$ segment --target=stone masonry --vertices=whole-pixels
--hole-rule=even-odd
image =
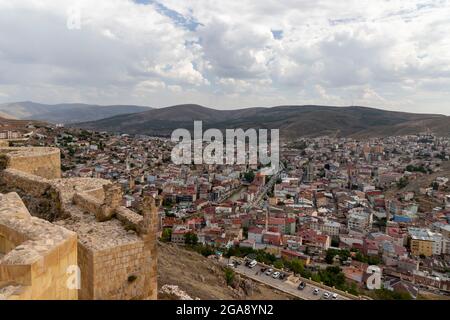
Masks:
[[[59,299],[157,299],[157,255],[156,250],[157,216],[159,200],[152,197],[145,198],[141,215],[121,206],[122,193],[121,188],[103,179],[77,178],[61,179],[59,150],[51,148],[15,148],[1,147],[0,152],[0,193],[13,193],[18,205],[11,205],[8,210],[25,209],[36,219],[65,232],[76,235],[76,260],[81,272],[81,287],[75,295],[46,295],[42,298]],[[19,240],[10,235],[17,231],[12,227],[6,236],[0,228],[0,268],[4,266],[4,260],[10,253],[12,248],[17,248],[26,238]],[[0,271],[0,299],[2,290],[20,283]],[[56,276],[47,281],[61,281],[50,286],[59,288],[66,282]],[[0,222],[10,220],[11,216],[0,209]],[[12,295],[8,297],[30,299],[43,297],[32,295]],[[1,198],[2,205],[6,198]]]
[[[77,299],[78,295],[77,290],[72,290],[66,285],[70,280],[70,274],[66,272],[70,266],[77,264],[77,238],[76,233],[38,218],[32,217],[18,195],[14,193],[0,194],[0,299],[34,299]]]

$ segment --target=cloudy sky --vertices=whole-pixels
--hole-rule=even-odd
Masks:
[[[31,100],[44,103],[79,102],[106,104],[138,104],[158,107],[184,103],[197,103],[214,108],[231,108],[290,104],[359,105],[406,111],[450,114],[450,0],[348,0],[344,1],[310,0],[99,0],[0,0],[0,102]]]

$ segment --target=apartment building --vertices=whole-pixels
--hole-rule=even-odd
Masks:
[[[408,230],[410,237],[410,248],[412,255],[422,255],[426,256],[439,255],[443,252],[443,238],[441,234],[432,232],[428,229],[416,228],[409,228]]]
[[[364,231],[368,230],[371,226],[373,221],[373,214],[365,209],[366,208],[356,208],[349,211],[348,221],[348,229],[351,230],[360,231]]]

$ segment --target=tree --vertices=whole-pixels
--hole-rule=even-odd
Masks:
[[[244,225],[243,230],[243,234],[244,238],[248,238],[248,227],[245,227]]]
[[[249,171],[244,174],[244,178],[247,182],[252,183],[255,177],[254,171],[253,173],[252,169],[251,171]]]
[[[331,242],[331,246],[334,247],[339,247],[340,242],[339,241],[338,239],[332,239]]]
[[[166,217],[176,217],[176,215],[172,212],[170,212],[168,208],[165,208],[164,211]]]
[[[354,258],[356,259],[354,260],[358,260],[356,261],[367,263],[367,259],[368,261],[367,257],[366,257],[359,251],[358,250]]]
[[[227,267],[226,267],[224,271],[225,273],[225,279],[228,286],[231,286],[233,283],[235,275],[234,271],[231,268]]]
[[[284,264],[282,260],[280,259],[276,260],[274,263],[274,267],[278,269],[282,269],[284,266]]]
[[[327,250],[325,259],[328,264],[332,264],[335,256],[338,255],[341,261],[343,261],[347,260],[350,255],[350,253],[349,251],[344,249],[343,250],[333,249],[331,248]]]
[[[199,253],[205,257],[207,257],[214,254],[215,252],[214,248],[208,245],[197,244],[197,245],[193,247],[194,250]]]
[[[171,241],[172,229],[168,228],[167,228],[163,230],[161,238],[161,241],[165,242],[169,242]]]
[[[352,282],[350,286],[347,291],[351,294],[355,295],[359,295],[358,288],[355,282]]]
[[[164,198],[163,201],[163,206],[169,208],[171,208],[173,206],[173,202],[172,199],[168,198]]]
[[[289,262],[289,266],[288,266],[290,270],[297,274],[298,274],[302,275],[304,272],[304,265],[302,261],[296,258]]]
[[[326,173],[324,169],[322,167],[319,171],[319,177],[324,178],[326,175]]]
[[[412,299],[411,295],[405,292],[401,292],[391,291],[383,288],[379,290],[375,290],[374,294],[377,300],[410,300]]]
[[[397,183],[397,187],[400,189],[402,189],[406,187],[409,183],[409,181],[408,177],[402,177]]]
[[[377,256],[369,256],[367,259],[368,264],[371,265],[377,265],[381,264],[380,258]]]
[[[320,274],[314,273],[311,275],[311,280],[317,282],[321,282],[321,277],[318,275]]]
[[[331,267],[327,267],[325,270],[321,270],[317,273],[323,283],[329,286],[333,286],[341,288],[345,287],[345,276],[342,272],[341,268],[340,268],[336,266],[329,266]]]
[[[427,172],[426,168],[422,165],[419,166],[409,165],[406,167],[406,171],[413,172],[420,172],[426,174],[424,173],[428,173]]]
[[[327,264],[332,264],[336,255],[338,255],[338,250],[332,249],[328,249],[326,253],[326,255],[325,260]]]
[[[185,234],[185,243],[186,245],[190,245],[195,246],[198,242],[198,238],[196,234],[192,232],[189,232]]]
[[[69,155],[73,157],[74,156],[76,151],[71,147],[69,147],[68,150]]]

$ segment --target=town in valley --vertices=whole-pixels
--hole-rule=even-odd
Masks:
[[[163,201],[158,214],[158,236],[160,242],[182,247],[223,263],[228,286],[232,286],[234,274],[241,274],[303,299],[424,299],[448,297],[450,264],[450,194],[449,185],[450,165],[450,139],[425,132],[421,134],[368,139],[346,138],[325,136],[312,138],[289,139],[281,143],[281,165],[278,172],[269,176],[263,165],[174,165],[170,158],[173,143],[170,138],[97,132],[56,125],[30,125],[22,130],[2,134],[17,146],[57,147],[61,150],[63,177],[100,178],[110,180],[123,189],[122,206],[140,213],[145,195],[158,196]],[[368,283],[370,266],[377,266],[382,286],[375,288]]]

